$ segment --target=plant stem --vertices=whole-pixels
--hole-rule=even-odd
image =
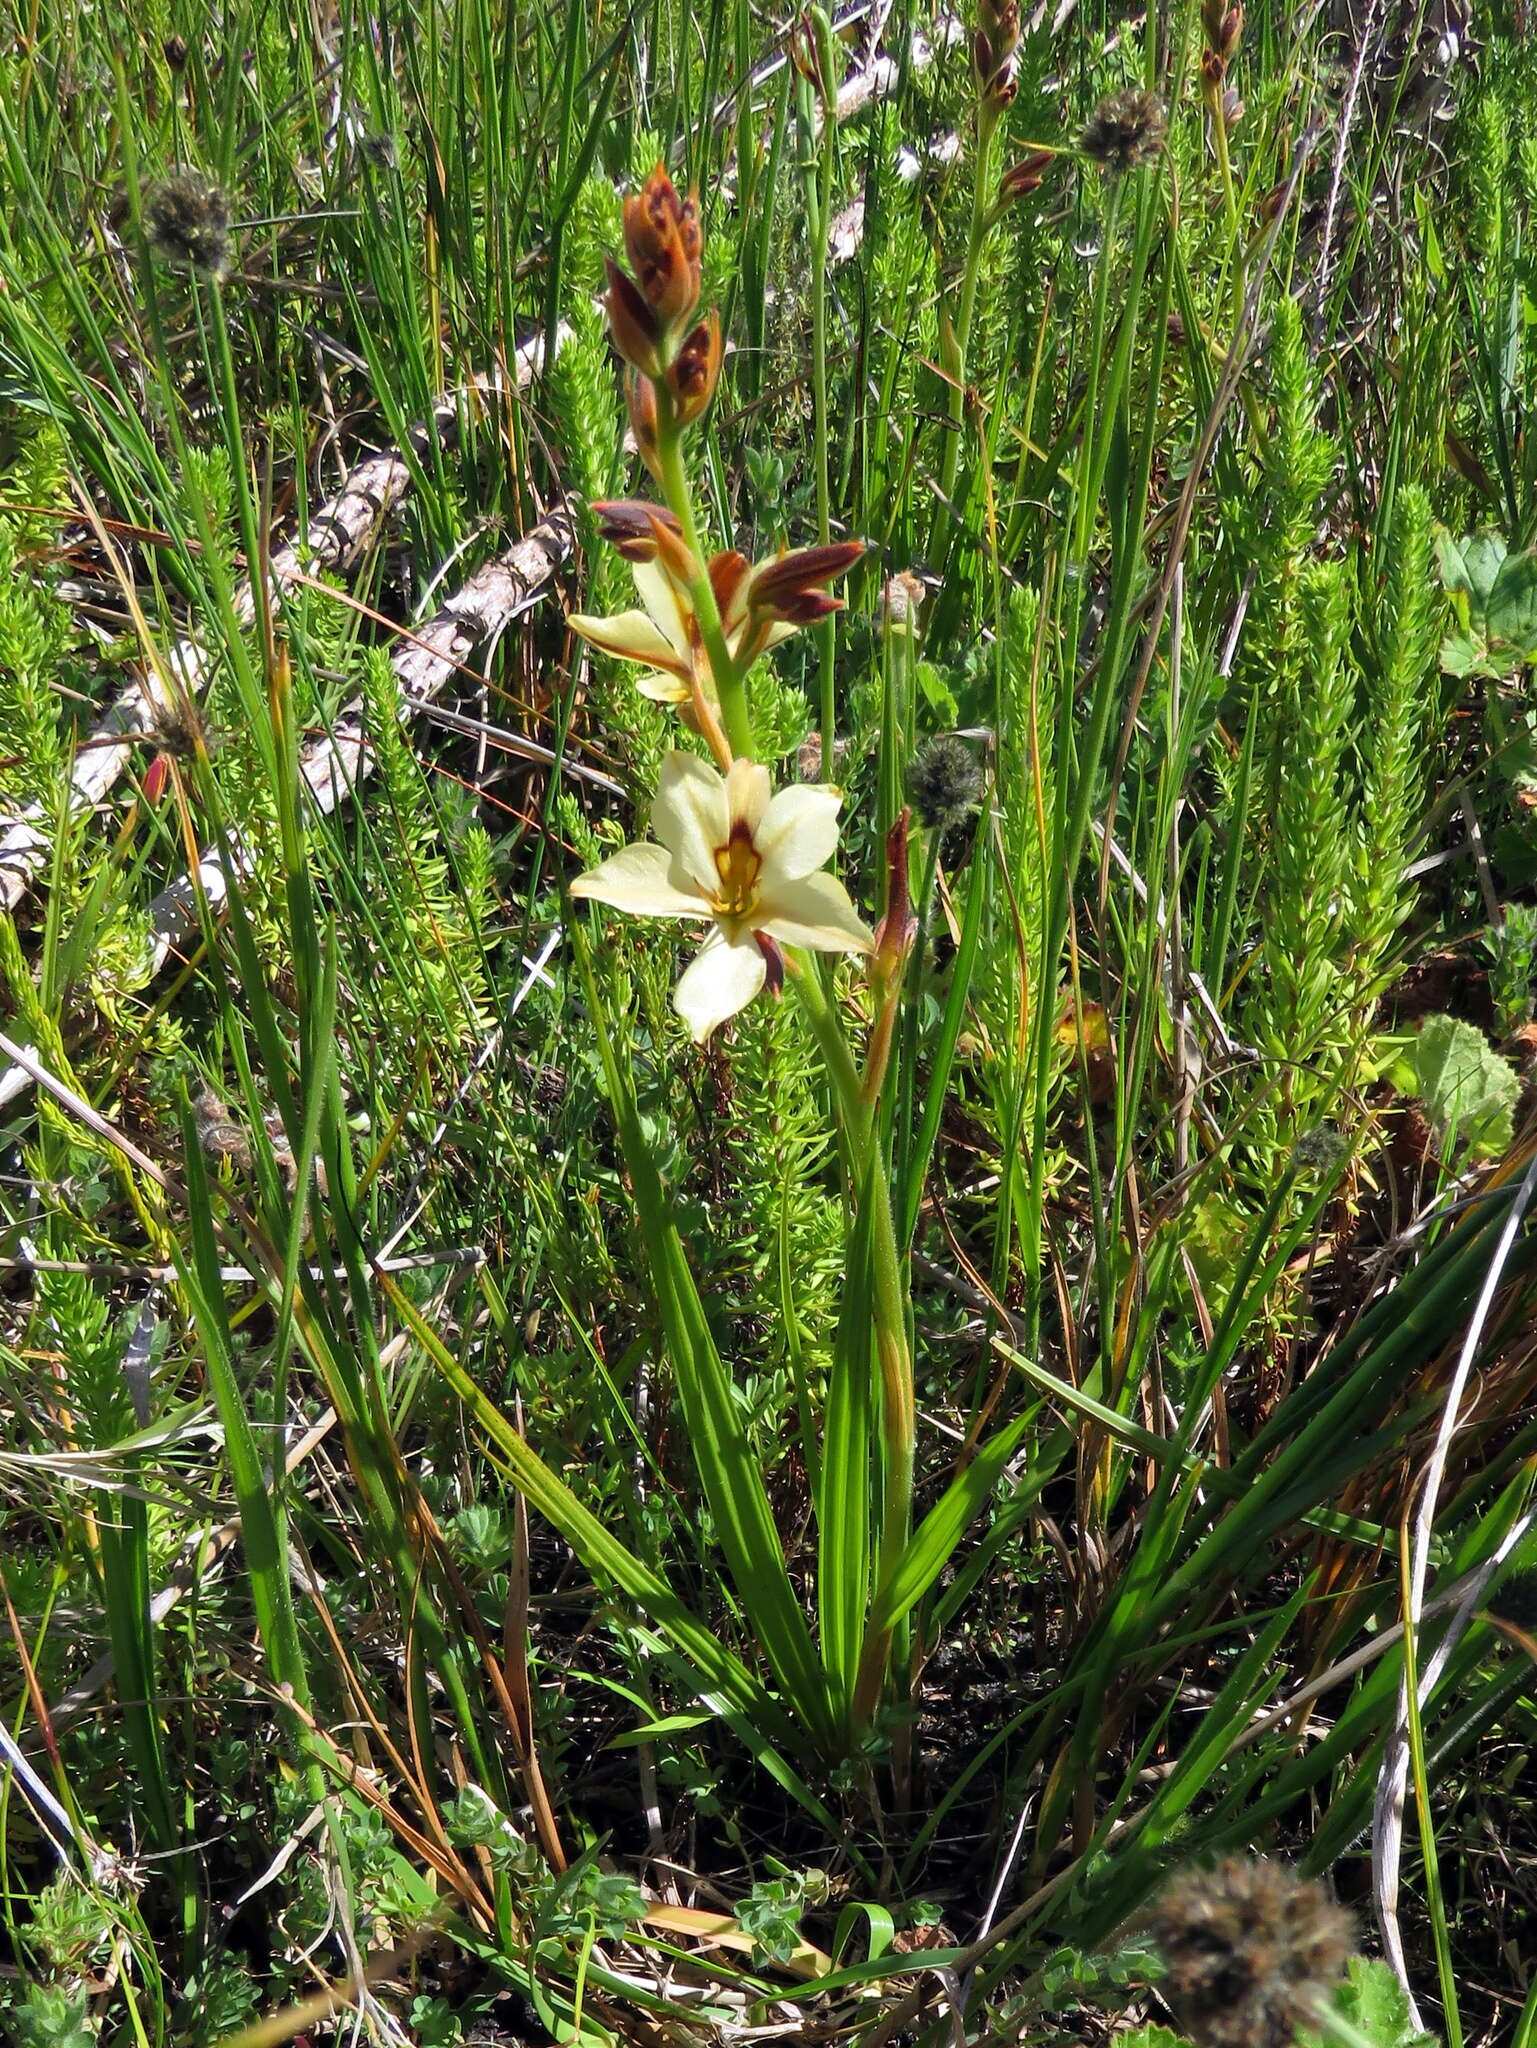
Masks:
[[[799,109],[804,133],[817,153],[804,167],[804,190],[811,250],[811,368],[814,469],[819,542],[825,545],[831,540],[827,358],[827,264],[831,217],[836,119],[825,110],[818,136],[815,112],[817,102],[809,81],[801,80]],[[836,623],[831,616],[819,627],[821,736],[824,779],[832,780],[836,727],[835,681]]]
[[[684,539],[699,569],[689,589],[720,705],[722,725],[731,753],[754,759],[755,743],[745,685],[728,650],[718,604],[705,567],[705,557],[683,456],[683,433],[678,427],[666,426],[657,437],[664,498],[682,526]]]
[[[789,953],[786,967],[832,1080],[851,1139],[851,1153],[862,1198],[870,1203],[874,1333],[881,1392],[881,1530],[871,1612],[881,1612],[887,1587],[905,1551],[911,1528],[916,1432],[916,1409],[903,1265],[895,1234],[888,1162],[878,1156],[873,1109],[864,1099],[860,1077],[843,1033],[811,962]],[[879,1703],[895,1629],[888,1623],[867,1629],[852,1701],[856,1725],[867,1728]]]
[[[969,347],[975,314],[981,255],[991,212],[991,163],[999,116],[997,108],[984,98],[978,110],[977,153],[967,245],[960,297],[946,369],[950,380],[947,393],[948,428],[941,458],[937,495],[931,514],[928,549],[931,559],[937,557],[939,531],[950,506],[958,466],[964,425]]]

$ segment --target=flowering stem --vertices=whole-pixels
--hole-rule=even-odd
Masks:
[[[663,496],[682,527],[684,540],[699,568],[689,590],[719,700],[722,725],[729,753],[755,759],[755,744],[745,685],[728,650],[718,604],[704,564],[706,559],[695,513],[683,455],[683,432],[675,426],[664,426],[658,436],[658,455]]]
[[[896,1242],[888,1163],[877,1156],[874,1117],[849,1047],[813,964],[794,951],[786,953],[786,968],[838,1096],[849,1137],[856,1184],[870,1207],[874,1337],[881,1390],[881,1530],[871,1610],[878,1614],[910,1536],[915,1462],[916,1408],[902,1259]],[[852,1704],[857,1725],[868,1726],[878,1705],[895,1631],[895,1622],[883,1621],[865,1634]]]
[[[786,950],[785,966],[835,1090],[848,1133],[854,1165],[863,1166],[873,1129],[870,1112],[864,1098],[860,1075],[842,1030],[834,1014],[815,964],[799,951]]]

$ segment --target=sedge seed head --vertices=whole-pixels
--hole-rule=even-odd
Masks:
[[[1154,162],[1160,153],[1168,127],[1164,104],[1156,95],[1141,88],[1130,87],[1115,92],[1101,101],[1081,132],[1079,146],[1083,153],[1109,173],[1120,175]]]
[[[970,746],[956,734],[944,734],[931,739],[919,750],[909,771],[908,792],[914,810],[925,828],[943,833],[954,830],[970,816],[980,801],[983,784],[982,768]]]
[[[1145,1923],[1166,1967],[1160,1987],[1185,2033],[1201,2048],[1286,2048],[1300,2028],[1315,2025],[1317,2009],[1341,1980],[1354,1946],[1354,1923],[1317,1882],[1301,1878],[1281,1863],[1233,1855],[1207,1870],[1191,1869],[1176,1877],[1151,1907]]]
[[[181,169],[152,186],[144,196],[143,225],[150,248],[159,260],[218,279],[226,273],[230,251],[230,205],[227,194],[197,171]]]

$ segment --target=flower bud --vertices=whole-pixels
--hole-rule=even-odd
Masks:
[[[751,574],[751,565],[747,558],[733,550],[723,550],[714,555],[709,562],[707,572],[722,619],[734,619],[744,586]]]
[[[1236,5],[1229,8],[1222,20],[1219,37],[1215,45],[1225,62],[1231,62],[1240,45],[1244,23],[1244,12],[1242,6]]]
[[[633,370],[626,377],[624,387],[627,411],[637,450],[654,477],[660,478],[659,421],[655,386],[650,377]]]
[[[648,563],[656,559],[659,550],[658,529],[681,535],[681,525],[675,514],[666,508],[641,499],[594,501],[590,508],[597,521],[601,537],[627,561],[634,563]]]
[[[996,205],[1000,211],[1013,201],[1033,193],[1039,188],[1053,161],[1053,153],[1045,149],[1033,151],[1005,171],[999,181]]]
[[[887,833],[886,848],[887,879],[884,915],[875,929],[872,966],[875,976],[890,983],[897,979],[910,952],[918,930],[918,921],[912,905],[909,877],[909,811],[905,806]]]
[[[681,427],[693,423],[707,410],[715,391],[722,359],[721,333],[718,313],[712,310],[706,321],[701,322],[687,335],[666,374],[666,381],[672,397],[676,421]]]
[[[841,601],[830,596],[823,587],[849,571],[865,553],[865,544],[858,540],[810,547],[785,554],[755,570],[748,600],[749,609],[761,619],[805,625],[842,608]]]
[[[788,48],[790,59],[799,75],[809,83],[824,112],[834,104],[833,89],[824,64],[820,40],[809,10],[803,11],[790,33]]]
[[[1245,103],[1235,90],[1229,88],[1224,92],[1221,105],[1224,124],[1229,131],[1236,129],[1242,120],[1245,112]]]
[[[1208,47],[1203,51],[1200,62],[1200,70],[1203,93],[1213,105],[1219,102],[1225,78],[1225,65],[1221,56],[1213,49]]]
[[[692,314],[700,297],[702,238],[695,197],[681,200],[664,168],[659,164],[639,191],[625,198],[623,212],[626,249],[639,291],[664,332],[683,326]]]
[[[659,348],[662,331],[647,302],[631,278],[610,258],[605,258],[609,286],[605,306],[615,346],[625,361],[648,377],[658,375],[660,368]]]

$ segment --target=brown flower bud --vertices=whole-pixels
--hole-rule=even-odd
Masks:
[[[919,927],[912,903],[909,878],[909,838],[910,810],[905,806],[890,828],[886,842],[886,897],[884,913],[874,932],[873,970],[878,977],[889,982],[896,981],[909,954]]]
[[[831,83],[825,73],[819,41],[809,11],[803,11],[790,33],[788,48],[790,59],[796,70],[811,86],[816,97],[825,110],[833,102]]]
[[[681,525],[676,515],[666,508],[643,500],[624,499],[608,501],[594,501],[590,508],[597,521],[600,534],[625,560],[634,563],[648,563],[656,559],[661,549],[660,535],[681,536]]]
[[[1209,47],[1203,50],[1200,62],[1202,89],[1209,101],[1217,103],[1225,80],[1225,64],[1218,52]]]
[[[1287,193],[1287,182],[1283,180],[1261,196],[1256,209],[1259,221],[1264,226],[1269,226],[1279,214],[1285,201]]]
[[[733,550],[723,550],[714,555],[709,562],[707,571],[721,617],[728,621],[733,617],[751,570],[751,565],[747,558]]]
[[[605,306],[615,346],[625,361],[647,376],[656,376],[660,369],[659,349],[661,330],[647,302],[631,278],[610,258],[605,258],[609,286]]]
[[[654,477],[660,478],[659,427],[656,388],[651,378],[632,370],[625,379],[625,399],[632,432],[639,453]]]
[[[995,64],[1005,61],[1017,47],[1020,36],[1020,9],[1017,0],[980,0],[978,15],[980,29],[986,33],[995,54]]]
[[[698,303],[701,286],[702,237],[695,196],[681,201],[663,166],[658,165],[639,192],[625,197],[623,214],[626,248],[639,290],[663,330],[675,330],[688,320]]]
[[[1240,4],[1229,8],[1222,20],[1219,37],[1215,45],[1225,62],[1230,62],[1237,51],[1241,41],[1244,24],[1244,10]]]
[[[686,337],[666,374],[666,381],[672,397],[675,417],[679,425],[691,424],[703,415],[711,402],[719,375],[722,357],[721,331],[718,313],[712,310],[707,320],[697,324]]]
[[[824,587],[851,569],[865,553],[865,544],[858,540],[811,547],[787,553],[755,570],[747,605],[759,617],[803,626],[842,608],[841,601],[830,596]]]
[[[979,29],[974,32],[972,46],[972,58],[975,77],[979,90],[985,92],[996,67],[996,62],[990,40],[983,30]]]
[[[999,181],[996,205],[1000,210],[1016,199],[1028,196],[1039,188],[1053,161],[1053,153],[1044,149],[1033,151],[1004,172]]]

